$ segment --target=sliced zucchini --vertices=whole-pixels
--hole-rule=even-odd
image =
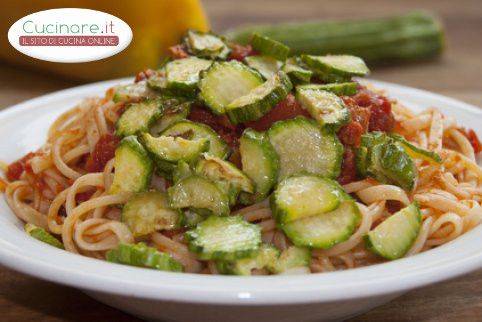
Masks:
[[[191,140],[205,138],[210,141],[208,153],[214,156],[224,159],[228,157],[230,152],[230,148],[227,144],[215,131],[205,124],[192,122],[187,120],[183,120],[173,124],[163,131],[160,135],[167,136],[182,137]]]
[[[284,274],[288,275],[297,274],[306,274],[310,273],[311,255],[311,251],[307,248],[301,247],[291,246],[283,251],[279,257],[276,263],[274,271],[278,274]]]
[[[350,112],[344,103],[342,99],[333,93],[323,90],[307,88],[300,86],[296,90],[296,98],[300,103],[321,126],[326,126],[336,130],[350,121]]]
[[[279,183],[271,198],[270,203],[274,216],[279,224],[285,224],[299,219],[316,215],[334,210],[340,205],[340,195],[338,190],[331,182],[331,180],[319,176],[311,175],[299,175],[289,177]]]
[[[347,55],[332,55],[322,56],[302,55],[301,58],[304,63],[319,77],[326,82],[342,82],[350,79],[354,76],[364,76],[368,74],[369,70],[364,61],[359,57]]]
[[[276,265],[280,253],[278,249],[270,245],[262,244],[257,253],[251,257],[239,259],[234,261],[217,261],[216,264],[218,271],[222,274],[247,276],[251,275],[253,269],[261,270],[262,269],[267,269],[268,271],[272,271]]]
[[[422,220],[422,216],[417,203],[413,203],[399,211],[388,218],[371,231],[365,236],[365,240],[367,248],[376,254],[390,260],[398,259],[404,256],[411,247],[418,235],[421,227]]]
[[[361,217],[358,207],[355,202],[351,200],[347,200],[342,202],[334,211],[323,213],[317,215],[296,220],[281,226],[282,229],[294,245],[301,247],[320,248],[326,249],[346,240],[352,235]]]
[[[417,159],[421,159],[430,162],[441,163],[442,160],[439,154],[435,152],[426,150],[418,147],[414,145],[408,141],[402,136],[397,134],[391,134],[390,136],[400,144],[404,149],[407,154],[411,157]]]
[[[233,164],[216,157],[211,156],[204,153],[197,163],[195,171],[199,174],[206,177],[214,182],[224,181],[230,186],[239,191],[244,191],[250,193],[254,193],[254,184],[250,178]]]
[[[224,114],[226,106],[230,104],[234,100],[249,93],[253,89],[257,87],[263,83],[263,79],[261,75],[252,69],[237,61],[230,61],[228,62],[216,62],[207,70],[201,74],[201,79],[199,83],[200,97],[211,110],[216,114]]]
[[[139,243],[135,244],[121,244],[115,249],[110,250],[106,254],[106,260],[115,263],[135,266],[160,270],[164,271],[181,272],[183,271],[183,267],[179,262],[172,258],[169,254],[159,251],[154,248],[150,247],[143,243]]]
[[[168,194],[171,208],[186,208],[203,209],[208,211],[215,215],[222,216],[228,215],[230,211],[229,204],[229,198],[218,186],[208,179],[201,176],[193,175],[181,179],[168,189]]]
[[[27,223],[24,228],[27,234],[36,239],[40,241],[48,244],[52,246],[57,248],[64,249],[64,247],[61,241],[60,241],[51,234],[44,229],[42,228],[29,223]]]
[[[186,119],[190,112],[191,101],[171,105],[164,108],[162,115],[151,127],[149,131],[152,135],[157,136],[162,132],[168,127],[178,121]]]
[[[301,66],[299,61],[296,57],[288,58],[282,68],[282,71],[286,73],[289,77],[292,82],[296,84],[301,83],[309,83],[311,79],[313,73],[312,71]]]
[[[160,100],[148,100],[142,102],[130,104],[129,106],[117,121],[116,124],[116,135],[122,137],[137,134],[143,132],[147,132],[149,128],[156,120],[162,116],[162,104]]]
[[[148,133],[144,133],[139,136],[140,140],[145,147],[151,154],[159,170],[163,173],[170,174],[179,161],[184,161],[188,163],[192,162],[198,158],[201,154],[209,149],[209,140],[206,138],[202,138],[189,140],[182,137],[165,136],[155,137],[152,136]]]
[[[150,191],[135,195],[123,206],[121,220],[127,225],[134,236],[135,237],[143,236],[159,230],[169,230],[178,228],[180,224],[181,214],[178,210],[170,209],[168,199],[166,193],[155,191]]]
[[[128,101],[134,99],[142,99],[153,98],[159,96],[148,87],[146,81],[139,82],[125,85],[119,85],[114,88],[114,93],[113,100],[115,103],[119,102]]]
[[[197,84],[199,80],[199,75],[201,71],[208,69],[211,65],[212,61],[194,57],[185,58],[174,60],[166,64],[165,68],[166,74],[166,88],[177,93],[183,93],[189,96],[193,95],[197,89]]]
[[[140,144],[135,136],[128,136],[121,140],[121,141],[115,152],[115,156],[114,167],[115,169],[113,182],[110,188],[110,194],[115,194],[123,192],[141,192],[146,190],[150,182],[153,168],[153,163],[144,147]]]
[[[261,243],[261,231],[260,226],[246,222],[241,216],[233,216],[225,217],[211,216],[204,221],[198,224],[196,228],[187,232],[186,237],[189,242],[189,249],[198,254],[199,258],[205,260],[235,260],[252,256],[259,250]]]
[[[173,172],[172,177],[173,182],[175,183],[182,179],[192,175],[194,174],[194,172],[191,168],[191,167],[187,162],[183,161],[179,161]]]
[[[268,195],[271,190],[276,183],[279,170],[279,158],[265,133],[258,132],[251,129],[246,129],[243,133],[239,141],[240,143],[239,148],[243,172],[255,183],[255,190],[254,194],[245,193],[241,193],[240,198],[240,202],[244,204],[252,204],[264,200]]]
[[[225,108],[226,113],[230,119],[231,123],[236,124],[259,119],[273,108],[277,104],[286,97],[293,87],[288,77],[285,73],[278,71],[274,76],[269,79],[263,84],[253,89],[245,95],[237,98],[228,104]]]
[[[309,84],[301,85],[297,86],[297,90],[300,89],[306,90],[304,89],[321,90],[331,92],[339,96],[351,96],[356,94],[358,86],[356,82],[346,82],[344,83],[340,83],[318,84]]]
[[[280,169],[278,181],[289,176],[303,172],[325,176],[331,178],[336,178],[340,173],[343,148],[337,137],[333,133],[321,130],[317,123],[313,120],[309,120],[303,117],[295,117],[297,118],[275,122],[268,131],[269,139],[280,159]]]
[[[381,182],[396,185],[406,190],[410,191],[415,187],[418,177],[418,172],[415,164],[410,156],[400,144],[389,136],[382,132],[370,132],[362,136],[361,141],[361,145],[357,152],[356,159],[359,175],[372,177]]]
[[[246,64],[250,67],[256,70],[266,79],[268,79],[274,76],[278,70],[282,67],[283,63],[275,58],[267,56],[247,56],[245,59]]]
[[[221,38],[213,34],[209,33],[205,33],[197,31],[189,30],[183,40],[188,49],[188,52],[196,56],[204,58],[213,59],[218,59],[225,60],[229,54],[230,50]]]
[[[251,44],[253,49],[259,52],[264,55],[273,57],[279,60],[284,61],[286,60],[288,56],[290,51],[289,47],[280,42],[262,35],[255,33],[252,35]]]
[[[197,224],[198,224],[204,220],[205,218],[203,215],[193,210],[184,210],[184,215],[182,218],[182,226],[188,228],[195,228]]]

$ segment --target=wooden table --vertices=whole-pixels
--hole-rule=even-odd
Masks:
[[[448,49],[445,55],[437,61],[394,67],[387,67],[373,71],[372,77],[432,91],[463,100],[482,107],[482,2],[478,0],[446,0],[364,1],[348,0],[329,1],[301,0],[293,1],[271,0],[267,1],[253,0],[230,1],[224,0],[205,0],[205,4],[212,21],[214,30],[221,30],[241,23],[328,18],[348,18],[399,13],[412,9],[426,9],[434,11],[442,17],[447,28]],[[4,268],[0,268],[0,313],[2,321],[40,320],[45,321],[139,321],[131,316],[97,302],[77,290],[25,276]],[[410,292],[400,298],[350,321],[443,321],[449,320],[464,321],[482,321],[482,270],[457,279]],[[12,67],[0,65],[0,108],[46,93],[77,85],[67,80],[59,80],[47,75],[34,74]]]

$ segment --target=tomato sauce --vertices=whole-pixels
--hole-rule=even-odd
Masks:
[[[355,153],[354,149],[350,146],[345,146],[342,163],[341,172],[341,173],[337,179],[340,184],[346,184],[355,181],[357,177],[355,158]]]
[[[169,50],[169,55],[174,59],[180,59],[189,57],[189,55],[187,52],[186,48],[182,45],[177,45],[169,47],[168,52]]]
[[[475,155],[476,154],[482,151],[482,145],[477,135],[474,130],[470,129],[467,130],[462,128],[461,131],[467,138],[472,146],[474,150]]]
[[[121,139],[112,134],[106,134],[101,136],[94,149],[87,159],[85,166],[85,169],[89,172],[102,172],[107,162],[114,157],[116,149]]]
[[[358,92],[354,96],[350,97],[355,101],[358,106],[370,108],[369,126],[368,127],[369,131],[376,131],[391,132],[395,125],[395,120],[393,114],[391,110],[391,103],[389,99],[381,95],[379,95],[363,87],[360,87]]]
[[[245,123],[246,127],[252,128],[258,131],[264,131],[270,128],[274,122],[282,120],[291,119],[297,116],[304,116],[310,118],[309,113],[305,110],[302,107],[296,100],[293,94],[288,94],[288,96],[274,107],[266,114],[258,120]]]
[[[242,46],[242,45],[237,44],[233,44],[231,47],[231,52],[228,58],[230,60],[234,60],[243,61],[246,57],[256,55],[256,52],[252,49],[251,45]]]
[[[30,152],[22,158],[10,164],[7,169],[6,176],[6,177],[10,182],[13,181],[19,180],[22,174],[26,169],[26,168],[30,166],[28,164],[30,159],[34,157],[37,153]]]

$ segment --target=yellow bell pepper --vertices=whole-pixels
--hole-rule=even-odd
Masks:
[[[169,47],[179,42],[182,35],[189,29],[194,29],[206,31],[210,28],[200,2],[196,0],[119,0],[115,1],[93,0],[45,0],[43,1],[7,1],[0,12],[0,25],[5,35],[9,27],[17,20],[29,14],[43,10],[67,7],[92,9],[109,13],[125,21],[131,28],[133,32],[133,39],[128,48],[116,55],[99,61],[83,63],[68,64],[47,62],[34,59],[22,54],[17,51],[4,38],[0,43],[0,59],[12,63],[25,66],[32,69],[40,70],[77,80],[100,80],[132,75],[148,67],[156,67],[166,54]]]

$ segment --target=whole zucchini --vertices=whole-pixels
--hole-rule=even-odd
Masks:
[[[391,61],[410,61],[429,58],[439,55],[442,51],[444,46],[443,28],[439,20],[426,12],[415,11],[407,14],[390,17],[360,20],[329,20],[323,21],[283,23],[270,25],[262,25],[244,26],[228,31],[225,35],[231,40],[243,44],[249,43],[252,34],[257,33],[274,39],[283,43],[291,48],[291,54],[309,54],[313,55],[334,54],[347,54],[359,56],[370,63],[385,63]]]

